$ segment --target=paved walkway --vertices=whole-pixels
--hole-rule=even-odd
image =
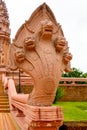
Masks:
[[[9,113],[0,113],[0,130],[20,130],[19,126],[17,124],[14,120],[11,114]]]

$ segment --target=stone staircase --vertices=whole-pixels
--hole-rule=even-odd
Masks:
[[[12,114],[10,112],[9,103],[8,96],[5,92],[4,94],[4,89],[2,85],[2,83],[0,80],[0,130],[20,130],[19,126],[17,124],[13,118]]]
[[[0,113],[9,113],[10,111],[8,98],[7,94],[4,93],[4,89],[2,85],[2,81],[0,81]]]
[[[9,105],[8,96],[6,94],[2,93],[0,95],[0,113],[9,113],[10,111]]]

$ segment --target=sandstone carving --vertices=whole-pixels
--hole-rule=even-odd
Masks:
[[[57,22],[54,15],[49,7],[44,3],[34,11],[29,20],[24,23],[19,29],[15,37],[14,42],[10,45],[9,54],[9,67],[14,70],[18,68],[22,69],[22,70],[30,75],[33,79],[34,83],[34,88],[30,95],[29,93],[28,103],[29,105],[44,106],[48,106],[52,105],[53,101],[54,101],[55,95],[58,85],[58,83],[60,80],[61,75],[64,70],[66,71],[70,71],[70,60],[72,59],[72,55],[69,51],[68,43],[65,38],[61,27],[59,23],[57,23]]]
[[[1,67],[5,68],[7,64],[7,54],[9,46],[10,40],[10,30],[9,25],[10,25],[8,13],[5,3],[3,0],[0,0],[0,67]]]
[[[35,38],[33,37],[27,37],[24,41],[24,45],[25,49],[30,50],[36,49],[35,48]]]

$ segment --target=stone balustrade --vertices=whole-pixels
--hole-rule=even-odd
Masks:
[[[6,88],[7,91],[6,91],[9,97],[10,111],[14,118],[17,122],[19,126],[21,129],[22,130],[41,130],[39,129],[46,130],[58,130],[58,129],[63,123],[63,116],[62,109],[61,107],[51,106],[46,106],[48,107],[42,106],[31,106],[27,104],[28,96],[30,95],[26,94],[18,94],[16,91],[14,82],[12,78],[11,79],[6,77],[4,74],[2,77],[3,84],[5,89]]]
[[[62,86],[87,86],[87,78],[80,78],[66,77],[61,77],[60,81],[59,86],[61,85]],[[25,86],[30,85],[34,85],[34,83],[33,79],[29,76],[25,74],[21,74],[20,77],[20,81],[21,85],[27,85]],[[14,73],[14,77],[13,78],[11,74],[13,73],[11,72],[10,71],[7,75],[8,79],[12,78],[13,79],[14,79],[15,84],[18,85],[18,79],[19,81],[18,72]],[[83,82],[83,83],[82,84],[82,82]]]
[[[71,77],[65,78],[67,77],[61,77],[60,82],[60,84],[58,85],[65,86],[87,86],[87,78],[75,78]]]

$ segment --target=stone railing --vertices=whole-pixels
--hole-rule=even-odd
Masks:
[[[20,71],[20,84],[23,85],[33,85],[33,79],[28,75]],[[6,77],[7,75],[8,79],[11,79],[12,78],[17,86],[19,83],[19,71],[10,71],[6,73]]]
[[[87,78],[80,78],[66,77],[61,77],[60,81],[59,86],[61,85],[62,86],[87,86]],[[33,79],[29,76],[27,74],[21,73],[20,74],[20,84],[23,85],[27,86],[28,85],[34,85]],[[18,75],[19,72],[18,71],[14,72],[16,71],[12,72],[9,72],[6,74],[9,80],[11,77],[14,81],[17,86],[19,82],[19,76],[18,78],[19,74]]]
[[[60,85],[63,86],[87,86],[87,78],[68,78],[62,77],[60,80],[60,82],[59,87]]]
[[[64,95],[61,99],[61,101],[87,101],[87,95],[86,97],[87,93],[87,78],[71,78],[61,77],[60,81],[59,86],[62,87],[63,91],[64,91]],[[19,75],[21,76],[20,79],[21,88],[24,93],[30,93],[32,91],[34,83],[31,77],[27,75],[23,74]],[[17,73],[16,75],[15,73],[14,78],[15,85],[18,85],[19,81],[19,78]],[[8,79],[13,78],[11,75],[11,74],[8,73]],[[3,83],[6,84],[6,82]],[[17,89],[18,91],[18,86]]]
[[[62,109],[61,107],[51,106],[46,106],[48,107],[42,106],[43,107],[35,106],[31,106],[27,104],[27,102],[29,95],[27,94],[18,94],[15,89],[15,85],[13,79],[7,78],[4,74],[2,77],[2,80],[4,87],[5,92],[8,94],[9,99],[10,111],[16,121],[20,127],[21,130],[38,130],[36,129],[41,130],[39,129],[46,130],[58,130],[58,129],[63,123],[63,116]]]
[[[61,101],[87,101],[87,78],[61,78],[59,86],[61,87],[64,92],[64,95],[61,99]]]

